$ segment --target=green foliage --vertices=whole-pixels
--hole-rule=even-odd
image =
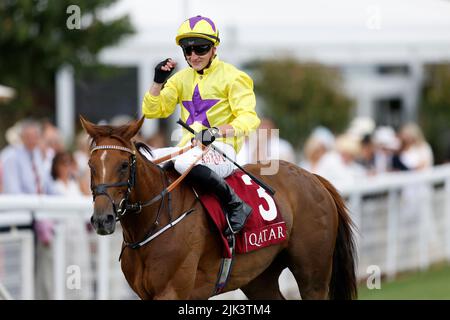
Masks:
[[[274,120],[280,130],[280,136],[290,141],[296,148],[300,148],[313,129],[319,125],[325,126],[336,132],[343,130],[348,124],[353,103],[345,94],[341,86],[342,81],[339,72],[335,69],[314,63],[301,63],[293,59],[277,59],[250,63],[247,67],[254,70],[255,92],[264,99],[264,114]]]
[[[67,63],[72,65],[77,73],[84,65],[96,65],[96,55],[104,48],[116,44],[125,36],[134,32],[128,17],[124,16],[108,21],[100,21],[99,16],[100,11],[118,0],[1,0],[0,8],[0,83],[13,87],[17,92],[17,98],[6,106],[1,106],[3,116],[0,125],[3,130],[17,119],[26,116],[42,116],[54,113],[54,82],[55,74],[59,67]],[[68,29],[67,23],[74,11],[67,12],[67,8],[72,5],[80,7],[81,19],[81,29]]]
[[[450,83],[450,64],[438,64],[436,65],[428,65],[425,69],[426,79],[424,83],[422,98],[419,108],[419,115],[420,123],[424,131],[426,138],[431,145],[435,156],[436,163],[450,160]]]

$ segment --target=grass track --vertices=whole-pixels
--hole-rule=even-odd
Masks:
[[[426,271],[406,274],[397,277],[394,281],[390,282],[383,280],[381,282],[381,289],[377,289],[369,290],[366,286],[365,282],[360,284],[359,289],[359,300],[375,300],[379,299],[388,300],[394,300],[433,299],[437,300],[450,299],[450,266],[435,266]]]

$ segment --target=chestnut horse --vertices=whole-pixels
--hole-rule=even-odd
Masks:
[[[93,140],[89,164],[91,171],[91,186],[94,198],[94,211],[91,221],[98,234],[110,234],[114,231],[116,220],[120,220],[123,231],[123,243],[121,259],[121,268],[131,288],[143,299],[207,299],[213,295],[221,262],[222,244],[217,229],[211,227],[211,221],[190,185],[183,180],[170,194],[161,193],[178,175],[173,168],[166,170],[150,161],[136,150],[140,146],[131,141],[142,125],[144,118],[119,127],[95,125],[81,118],[82,125]],[[292,272],[298,285],[302,299],[352,299],[357,297],[355,270],[355,250],[351,220],[342,198],[331,184],[323,178],[312,174],[291,163],[280,161],[278,172],[273,175],[259,176],[260,164],[246,165],[245,169],[257,176],[277,191],[274,198],[287,226],[287,238],[284,242],[247,253],[235,255],[231,274],[223,292],[240,288],[249,299],[284,299],[279,289],[278,278],[286,267]],[[139,242],[170,224],[191,209],[195,210],[177,224],[139,248],[129,245]]]

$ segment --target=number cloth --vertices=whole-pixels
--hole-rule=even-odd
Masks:
[[[227,183],[231,186],[241,199],[251,206],[253,210],[242,230],[236,236],[236,244],[235,253],[247,253],[265,247],[279,243],[286,240],[286,225],[281,216],[274,200],[263,188],[251,180],[249,176],[238,170],[226,178]],[[202,202],[219,230],[223,230],[226,225],[226,220],[219,201],[217,197],[213,194],[208,193],[200,196]],[[221,232],[222,241],[224,245],[223,258],[231,258],[228,242]]]

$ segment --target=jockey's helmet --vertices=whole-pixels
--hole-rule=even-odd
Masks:
[[[198,15],[186,20],[182,23],[178,30],[176,38],[176,45],[200,45],[211,44],[215,47],[219,45],[220,41],[219,36],[219,32],[214,23],[211,19]],[[185,44],[182,42],[186,42]]]

